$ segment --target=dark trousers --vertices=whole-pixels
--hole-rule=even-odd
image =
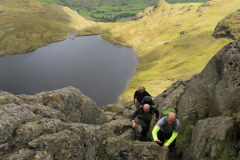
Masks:
[[[147,132],[149,131],[151,120],[147,120],[140,118],[139,117],[140,124],[142,128],[142,129],[140,137],[140,141],[146,141],[147,139]]]
[[[160,130],[159,130],[157,134],[158,139],[163,143],[157,143],[162,147],[164,143],[164,142],[166,139],[170,139],[170,138],[172,135],[172,133],[165,133]],[[170,151],[171,150],[175,147],[177,137],[168,147]]]

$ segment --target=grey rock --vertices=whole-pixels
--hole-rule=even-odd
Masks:
[[[48,92],[42,92],[35,95],[33,96],[21,95],[17,96],[22,99],[25,103],[30,105],[34,105],[38,104],[50,107],[53,109],[58,110],[66,116],[67,120],[73,122],[77,122],[89,124],[100,124],[104,123],[108,120],[107,119],[97,106],[96,103],[89,98],[84,95],[83,95],[81,91],[73,87],[68,87],[64,88]]]
[[[239,15],[240,13],[240,9],[238,9],[238,10],[225,17],[225,18],[218,23],[214,31],[213,36],[217,38],[225,37],[229,37],[235,40],[240,38],[240,19]]]
[[[15,152],[11,154],[6,156],[4,159],[5,160],[25,160],[34,159],[35,151],[27,149],[22,149],[20,150]]]
[[[210,61],[204,69],[194,81],[186,90],[179,100],[178,107],[179,112],[178,113],[179,119],[195,120],[202,119],[206,117],[215,117],[221,115],[223,112],[236,107],[239,102],[240,96],[240,60],[239,62],[240,56],[240,39],[239,39],[223,47]]]
[[[7,92],[1,91],[0,89],[0,105],[4,105],[6,104],[13,103],[18,105],[23,104],[23,100],[22,100],[16,96]]]
[[[104,113],[107,119],[107,123],[108,122],[114,119],[117,114],[114,112],[107,111],[105,112]]]
[[[127,159],[131,160],[138,159],[142,160],[146,159],[150,159],[167,160],[168,158],[168,154],[166,150],[162,148],[154,142],[141,142],[137,141],[133,142],[129,142],[120,138],[121,137],[109,137],[107,143],[106,148],[107,152],[110,157],[110,159]]]
[[[31,121],[40,119],[43,117],[39,115],[36,115],[30,110],[24,107],[16,105],[17,104],[7,104],[0,107],[0,143],[3,143],[7,142],[8,139],[13,136],[14,132],[18,127],[18,125],[24,124]]]
[[[0,147],[0,155],[1,155],[7,150],[8,150],[9,145],[7,144],[9,143],[3,143],[5,144],[1,144]]]
[[[52,134],[47,135],[43,135],[36,139],[28,143],[28,147],[31,149],[37,150],[38,151],[42,151],[46,150],[47,151],[49,155],[54,155],[54,159],[64,160],[71,159],[95,159],[96,157],[97,149],[101,143],[103,139],[104,136],[109,132],[111,132],[109,130],[105,130],[99,127],[90,126],[85,124],[74,124],[74,123],[69,125],[69,130],[64,130],[60,132]]]
[[[121,137],[123,139],[132,140],[136,140],[136,138],[135,134],[136,134],[134,130],[135,129],[130,129],[120,135],[119,137]]]
[[[131,118],[126,118],[119,116],[118,119],[111,121],[102,125],[102,126],[107,128],[112,131],[117,135],[119,135],[126,131],[127,130],[131,128],[132,128],[132,123],[130,119]]]
[[[225,140],[227,132],[228,129],[233,126],[233,119],[232,117],[228,117],[220,116],[222,117],[208,118],[203,120],[199,120],[193,132],[192,137],[191,144],[188,149],[184,152],[183,157],[183,159],[195,159],[198,157],[201,152],[209,152],[211,157],[214,158],[216,155],[216,144],[217,142]]]
[[[21,145],[27,144],[29,142],[37,138],[42,135],[46,134],[50,134],[59,132],[67,128],[67,123],[65,123],[58,119],[46,119],[44,118],[39,121],[31,122],[29,122],[18,127],[18,128],[15,132],[15,143],[20,146]]]

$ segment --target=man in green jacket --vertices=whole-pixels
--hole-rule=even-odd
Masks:
[[[176,140],[176,139],[178,135],[180,128],[180,123],[178,119],[176,119],[176,114],[172,112],[171,111],[168,115],[160,119],[155,126],[152,132],[152,135],[155,142],[156,142],[162,147],[168,150],[168,147],[170,152],[173,152],[174,146],[175,148]],[[164,145],[164,140],[167,139],[168,139],[166,143]]]
[[[147,141],[147,132],[149,131],[150,123],[151,125],[152,116],[155,112],[156,116],[156,120],[155,125],[158,120],[159,116],[159,111],[153,106],[149,104],[143,104],[145,105],[141,106],[135,111],[131,117],[132,125],[132,126],[134,129],[137,125],[134,120],[136,116],[138,116],[142,129],[140,137],[140,141]],[[151,100],[150,102],[152,103]]]

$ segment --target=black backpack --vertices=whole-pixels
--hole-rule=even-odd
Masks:
[[[141,104],[142,105],[146,104],[153,105],[154,107],[154,102],[150,96],[145,96],[142,101]]]

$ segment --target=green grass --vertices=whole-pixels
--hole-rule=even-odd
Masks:
[[[108,14],[115,14],[115,16],[122,14],[122,12],[127,13],[136,14],[146,8],[154,5],[159,1],[155,0],[149,0],[151,1],[145,0],[139,0],[133,1],[135,0],[130,1],[124,0],[117,1],[107,0],[100,1],[94,0],[84,0],[86,1],[70,0],[65,1],[63,0],[39,0],[37,1],[42,2],[50,4],[59,4],[65,6],[67,6],[76,11],[82,16],[88,19],[92,20],[97,19],[106,21],[106,19],[102,19],[102,17],[104,17]],[[90,17],[88,11],[87,11],[83,9],[85,7],[88,9],[92,12],[92,17]],[[121,11],[119,12],[113,12],[113,10],[118,10],[121,9]],[[128,7],[128,4],[132,4],[132,7]],[[126,18],[125,17],[125,22],[126,20],[130,20],[132,19]],[[99,11],[103,11],[103,13],[98,13]],[[135,15],[131,16],[132,17]]]
[[[86,31],[80,31],[75,35],[78,36],[84,36],[95,35],[97,34],[92,32]]]
[[[117,40],[107,34],[102,34],[102,36],[101,36],[105,41],[110,43],[116,45],[127,47],[131,47],[123,43],[118,42]]]
[[[89,23],[78,15],[75,15],[73,11],[58,5],[50,5],[38,2],[34,0],[25,1],[21,0],[17,1],[10,0],[6,5],[0,5],[0,9],[4,11],[1,13],[0,22],[0,56],[8,54],[23,53],[27,52],[56,41],[63,40],[67,34],[72,32],[77,29],[80,29],[79,22],[83,25]],[[13,30],[5,31],[7,29],[13,27],[15,28]]]
[[[123,109],[119,108],[120,107],[110,106],[103,106],[101,109],[105,111],[116,112],[117,114],[117,115],[121,116],[123,113]]]
[[[131,80],[127,88],[121,96],[121,102],[125,104],[130,103],[135,90],[140,86],[145,86],[146,90],[154,97],[158,95],[162,92],[169,86],[176,81],[189,78],[193,75],[202,71],[202,70],[213,56],[225,45],[233,40],[229,38],[223,38],[217,39],[212,36],[214,30],[219,21],[232,12],[232,7],[240,7],[240,4],[235,0],[231,1],[223,0],[217,1],[207,7],[202,7],[200,3],[187,3],[169,4],[162,0],[154,7],[150,7],[139,13],[136,17],[137,21],[126,22],[122,23],[105,23],[95,26],[87,27],[86,30],[92,31],[97,33],[106,34],[118,41],[130,46],[138,53],[137,58],[139,63],[137,68],[137,72]],[[199,7],[204,9],[204,13],[200,16],[198,11]],[[180,35],[183,30],[184,34]],[[112,44],[116,42],[112,40]]]

